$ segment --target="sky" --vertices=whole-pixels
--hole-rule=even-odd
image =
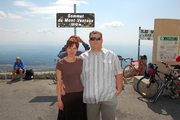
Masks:
[[[80,36],[84,41],[88,43],[88,36],[90,31],[97,30],[103,33],[103,44],[106,45],[126,46],[131,45],[138,46],[139,28],[140,27],[143,29],[154,30],[154,19],[180,19],[180,1],[178,0],[19,0],[0,0],[0,44],[3,45],[44,45],[55,46],[64,44],[69,37],[74,34],[74,28],[56,28],[56,13],[74,13],[74,4],[76,4],[76,13],[95,13],[95,28],[76,28],[77,36]],[[146,45],[152,46],[153,42],[151,41],[141,41],[141,46]]]

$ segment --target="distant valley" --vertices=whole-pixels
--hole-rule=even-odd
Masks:
[[[62,47],[52,46],[32,46],[34,45],[28,46],[15,46],[7,45],[5,46],[0,46],[0,68],[1,72],[3,68],[3,71],[6,67],[6,71],[11,71],[13,65],[16,57],[21,57],[25,65],[26,69],[40,69],[38,70],[44,69],[48,70],[53,67],[54,70],[56,62],[55,60],[59,59],[57,56],[57,55]]]
[[[0,72],[5,71],[10,71],[12,70],[12,66],[15,61],[15,58],[19,56],[20,57],[21,57],[24,62],[26,66],[26,69],[34,69],[37,71],[44,71],[55,70],[56,60],[60,59],[56,56],[64,45],[54,46],[50,46],[32,45],[0,45]],[[130,57],[136,59],[137,59],[137,46],[133,46],[133,45],[126,46],[122,45],[123,46],[113,45],[115,46],[109,45],[105,45],[104,47],[111,50],[117,54],[118,55],[120,55],[125,58]],[[151,61],[152,55],[151,56],[152,50],[150,47],[144,46],[143,46],[141,50],[141,53],[146,54],[148,58],[148,61]],[[84,50],[84,49],[80,44],[80,46],[79,50]]]

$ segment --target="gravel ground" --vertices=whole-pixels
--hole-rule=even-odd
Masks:
[[[17,80],[13,82],[9,79],[5,80],[0,80],[0,120],[56,120],[58,110],[57,106],[56,93],[56,84],[53,83],[53,80],[47,79],[43,80],[39,79],[35,79],[32,81],[19,81]],[[158,99],[156,103],[154,104],[149,100],[143,98],[134,90],[131,82],[124,85],[124,89],[118,97],[117,114],[117,120],[180,120],[180,99],[171,99],[167,96],[162,96]]]

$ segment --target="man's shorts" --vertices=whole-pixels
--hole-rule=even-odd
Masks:
[[[16,74],[20,74],[19,70],[20,69],[16,70]],[[25,70],[23,68],[23,74]]]

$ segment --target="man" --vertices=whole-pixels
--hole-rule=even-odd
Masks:
[[[101,111],[102,120],[115,120],[115,116],[117,103],[117,96],[121,93],[122,89],[122,79],[123,81],[122,73],[122,69],[118,58],[116,54],[111,51],[106,49],[102,47],[103,40],[102,37],[102,33],[97,31],[92,31],[89,35],[89,41],[91,48],[89,51],[85,52],[80,55],[83,59],[83,70],[81,76],[81,80],[84,88],[83,93],[83,102],[88,104],[87,105],[87,114],[88,120],[100,120],[100,113]]]
[[[14,64],[12,72],[12,80],[15,80],[14,76],[15,78],[15,73],[20,74],[20,80],[23,80],[22,76],[23,78],[24,69],[25,71],[24,63],[19,56],[18,58],[17,56],[16,61]]]
[[[80,51],[78,50],[76,54],[76,56],[78,56],[87,50],[91,49],[90,48],[89,45],[84,42],[79,36],[73,36],[75,35],[71,36],[68,40],[78,40],[78,42],[82,43],[83,47],[84,45],[85,51]],[[64,46],[57,56],[61,59],[67,56],[67,53],[65,48],[67,47],[65,46]]]

